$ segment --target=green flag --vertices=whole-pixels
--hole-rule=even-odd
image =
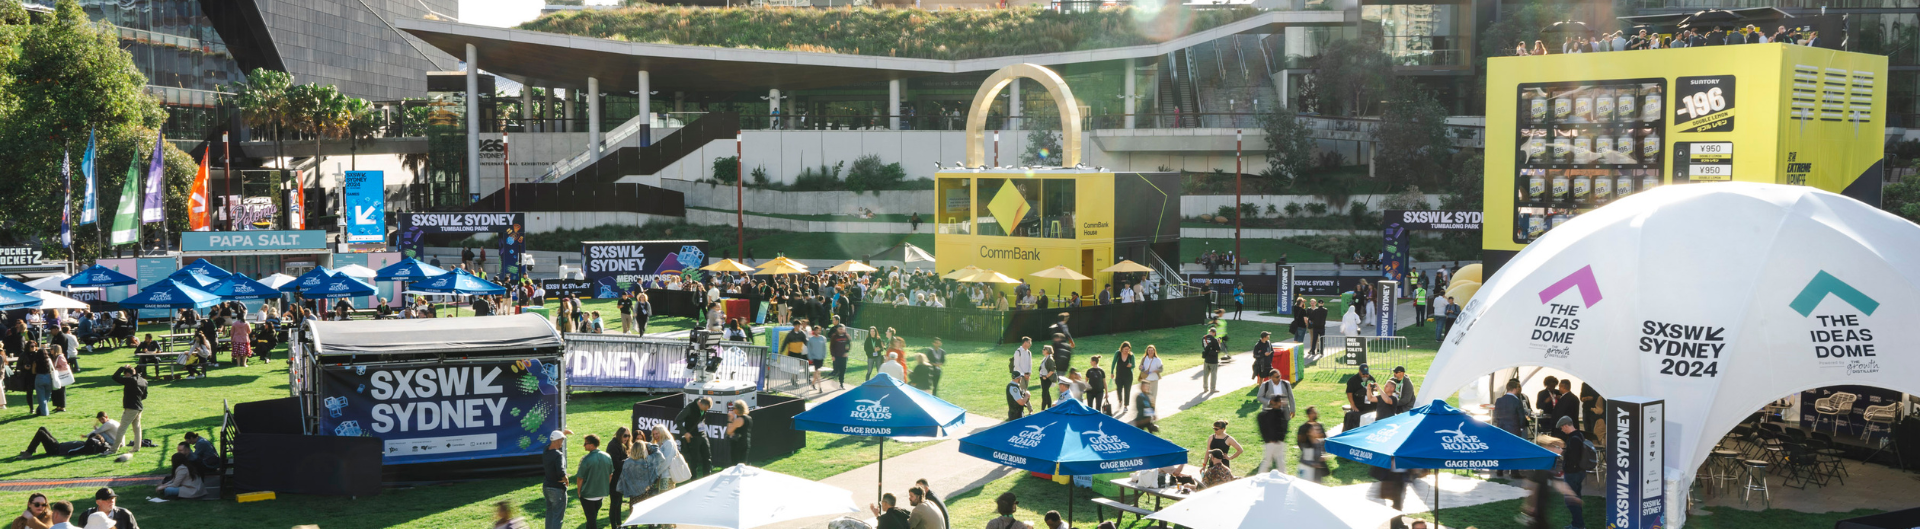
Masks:
[[[115,215],[111,236],[111,244],[115,246],[136,243],[138,236],[137,230],[139,226],[138,214],[142,198],[139,185],[140,176],[137,163],[130,164],[120,203]]]

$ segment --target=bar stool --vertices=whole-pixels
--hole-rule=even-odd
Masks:
[[[1767,485],[1767,474],[1769,465],[1766,461],[1756,460],[1746,460],[1745,464],[1747,472],[1747,481],[1744,487],[1743,506],[1749,505],[1751,498],[1751,493],[1755,491],[1762,492],[1764,503],[1767,509],[1771,509],[1770,492]]]
[[[1709,495],[1713,494],[1712,489],[1717,488],[1730,494],[1738,485],[1743,469],[1741,464],[1740,451],[1722,448],[1713,450],[1710,456],[1707,477],[1709,484]]]

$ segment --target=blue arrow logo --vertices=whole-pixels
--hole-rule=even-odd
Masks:
[[[1788,306],[1803,316],[1809,316],[1827,295],[1832,294],[1870,317],[1880,304],[1862,292],[1823,270],[1818,272]]]

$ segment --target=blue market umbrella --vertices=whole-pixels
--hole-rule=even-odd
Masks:
[[[222,280],[235,274],[233,274],[201,258],[181,269],[184,270],[191,270],[216,280]]]
[[[132,285],[138,282],[134,278],[100,265],[94,265],[61,282],[62,286],[71,287],[103,287]]]
[[[33,287],[0,274],[0,291],[20,294],[24,294],[36,291],[41,289]]]
[[[210,288],[208,292],[227,300],[258,299],[273,299],[278,298],[284,294],[276,289],[240,274],[231,274]]]
[[[183,268],[176,271],[168,276],[167,279],[174,280],[202,290],[206,290],[211,288],[220,281],[215,278],[187,268]]]
[[[987,429],[961,439],[960,453],[1020,469],[1048,474],[1073,476],[1131,472],[1136,470],[1165,467],[1186,462],[1188,453],[1185,448],[1088,407],[1075,399],[1067,398],[1040,412]],[[1072,515],[1072,486],[1069,486],[1069,520]]]
[[[193,286],[169,278],[143,288],[139,293],[119,301],[121,307],[129,309],[173,309],[190,308],[195,309],[209,307],[222,302],[219,297]]]
[[[459,269],[429,277],[423,281],[411,284],[409,288],[415,291],[446,294],[492,295],[506,293],[506,288],[490,282]]]
[[[1391,468],[1518,470],[1551,469],[1558,455],[1525,439],[1476,420],[1440,399],[1429,405],[1414,408],[1408,411],[1341,434],[1325,441],[1327,450],[1344,458],[1379,467]],[[1436,472],[1434,513],[1438,511],[1438,476]]]
[[[0,290],[0,310],[8,310],[37,307],[44,301],[39,298],[12,291]]]
[[[376,280],[390,280],[413,281],[444,274],[448,271],[411,258],[399,262],[377,270]]]
[[[317,266],[291,281],[279,287],[282,292],[299,292],[318,285],[336,275],[333,271],[324,266]]]
[[[966,413],[964,409],[911,386],[888,374],[882,373],[862,384],[793,417],[793,428],[797,430],[874,437],[880,437],[880,475],[884,477],[884,444],[887,437],[935,437],[943,435],[947,428],[963,423]]]
[[[333,276],[312,287],[300,290],[302,297],[309,299],[332,299],[368,296],[372,295],[377,291],[374,287],[358,279],[343,274]]]

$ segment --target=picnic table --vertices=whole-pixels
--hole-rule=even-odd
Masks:
[[[1113,508],[1121,512],[1121,518],[1126,513],[1134,513],[1137,521],[1160,510],[1162,499],[1170,499],[1176,502],[1186,499],[1193,491],[1183,490],[1178,486],[1159,487],[1150,483],[1135,483],[1132,476],[1110,479],[1109,483],[1115,486],[1121,491],[1118,499],[1096,498],[1092,501],[1100,508]],[[1155,504],[1151,510],[1138,505],[1145,496],[1152,496]],[[1185,469],[1191,470],[1196,468],[1188,465],[1180,465]],[[1128,501],[1128,491],[1133,491],[1132,501]],[[1097,516],[1104,517],[1097,510]]]
[[[136,369],[145,377],[152,380],[162,380],[161,370],[165,368],[168,378],[177,376],[179,366],[177,362],[180,353],[160,352],[162,353],[138,353],[134,354],[136,361]],[[147,374],[149,367],[154,371],[151,375]]]

